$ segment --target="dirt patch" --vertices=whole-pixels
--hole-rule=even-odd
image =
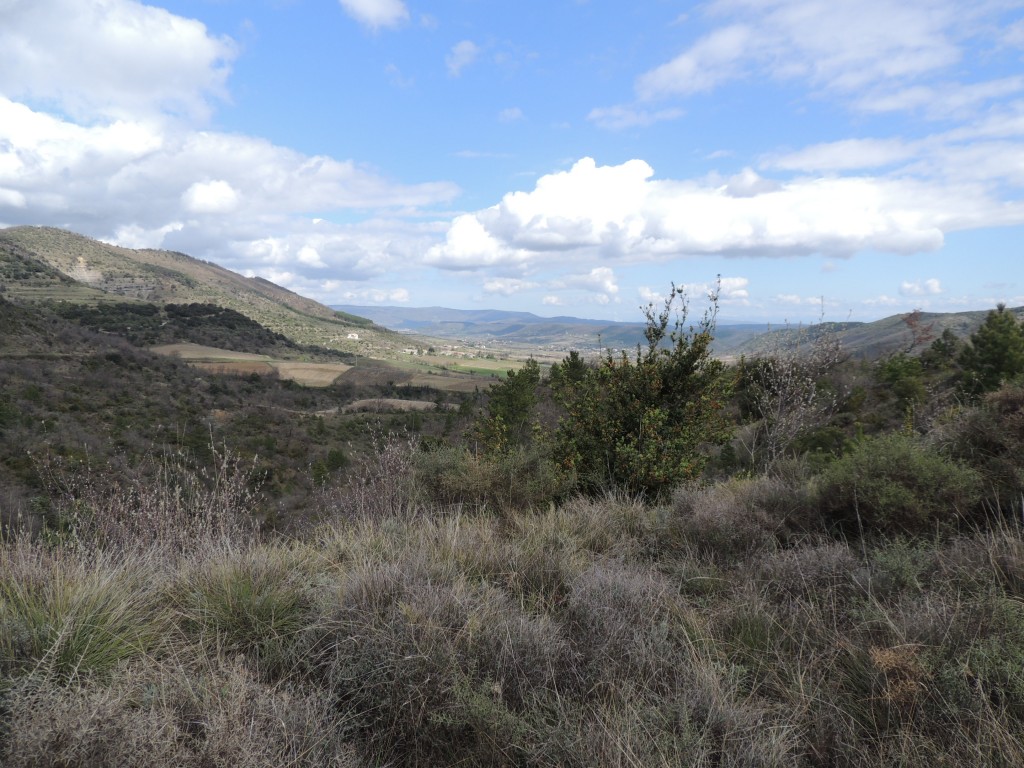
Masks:
[[[188,361],[191,366],[211,373],[224,374],[246,375],[254,373],[262,375],[270,375],[276,371],[269,361],[239,362]]]
[[[189,343],[177,343],[149,347],[150,351],[160,354],[177,356],[187,361],[207,361],[211,362],[226,361],[271,361],[270,357],[258,354],[239,352]]]
[[[150,347],[151,351],[160,354],[176,356],[207,372],[244,375],[255,373],[262,375],[276,374],[282,379],[290,380],[305,386],[316,387],[329,386],[342,374],[351,369],[349,365],[333,363],[316,363],[276,360],[265,355],[240,352],[188,343],[179,343]]]
[[[272,365],[277,371],[281,378],[294,381],[305,386],[316,387],[325,387],[330,385],[342,374],[352,367],[344,364],[322,363],[309,363],[286,361],[273,361]]]

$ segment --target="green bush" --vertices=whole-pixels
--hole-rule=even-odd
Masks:
[[[416,486],[430,504],[449,506],[462,506],[474,509],[526,509],[545,505],[566,495],[573,486],[573,478],[556,466],[542,445],[513,446],[500,453],[475,455],[465,447],[447,446],[416,455]]]
[[[985,479],[986,491],[993,493],[1000,507],[1006,510],[1017,509],[1024,499],[1024,469],[1021,459],[1024,454],[1024,385],[1010,385],[987,395],[979,406],[963,410],[944,430],[951,454],[978,470]]]
[[[596,366],[579,372],[583,379],[561,394],[566,413],[558,429],[555,451],[561,466],[576,473],[585,491],[601,493],[617,488],[654,498],[664,496],[680,483],[699,477],[708,462],[711,448],[726,444],[733,430],[724,415],[724,406],[731,384],[723,363],[711,354],[717,302],[715,297],[700,324],[684,331],[687,305],[683,290],[674,286],[660,314],[651,305],[645,310],[647,347],[638,345],[634,356],[609,350]],[[673,311],[677,317],[670,330]]]
[[[900,533],[916,534],[954,527],[958,521],[975,517],[981,500],[982,480],[976,471],[943,456],[914,437],[902,434],[863,439],[848,453],[830,465],[817,479],[817,505],[826,522],[850,533],[864,532],[889,534]]]

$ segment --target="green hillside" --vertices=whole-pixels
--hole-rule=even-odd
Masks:
[[[6,265],[3,280],[12,296],[31,299],[83,302],[140,300],[162,304],[206,303],[231,309],[296,342],[355,352],[377,343],[387,346],[392,335],[367,320],[343,314],[260,278],[247,278],[216,265],[176,252],[153,250],[135,250],[109,245],[68,231],[44,227],[14,227],[0,231],[0,257]],[[348,338],[351,332],[359,332],[359,342]],[[31,266],[34,259],[46,268]]]

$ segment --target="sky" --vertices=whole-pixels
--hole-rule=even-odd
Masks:
[[[575,0],[163,0],[0,0],[0,226],[27,224],[63,227],[128,248],[168,248],[269,280],[325,303],[493,308],[626,321],[642,320],[640,308],[683,285],[696,315],[717,283],[720,322],[868,321],[917,309],[941,312],[1024,305],[1024,0],[712,0],[706,2]]]

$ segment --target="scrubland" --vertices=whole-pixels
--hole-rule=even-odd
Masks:
[[[6,766],[228,766],[521,765],[526,766],[1019,765],[1024,763],[1024,544],[1015,510],[991,508],[966,526],[939,512],[910,536],[870,512],[878,470],[849,459],[833,464],[832,475],[811,474],[805,461],[779,462],[772,471],[681,488],[656,504],[615,492],[531,507],[451,501],[421,482],[424,471],[445,471],[411,439],[392,435],[357,470],[361,481],[321,490],[322,521],[291,537],[260,532],[248,512],[254,498],[245,463],[219,453],[206,478],[166,462],[154,482],[66,489],[60,503],[64,527],[33,538],[10,532],[0,550],[0,760]],[[888,449],[886,463],[945,462],[931,447],[910,437]],[[846,533],[838,510],[843,498],[862,507],[862,531]],[[891,471],[881,479],[894,489],[925,489]],[[843,489],[849,479],[865,498]],[[953,495],[963,501],[963,477]]]

